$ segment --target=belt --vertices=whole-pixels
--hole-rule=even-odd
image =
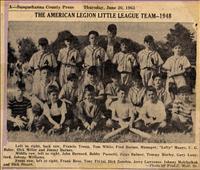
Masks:
[[[146,70],[144,69],[151,70],[157,70],[155,68],[149,67],[145,67],[140,70]]]
[[[75,65],[64,63],[61,64],[68,67],[76,67],[76,65]]]
[[[131,74],[131,72],[125,71],[121,71],[120,74]]]
[[[131,118],[129,117],[121,120],[125,121],[123,122],[129,122]]]

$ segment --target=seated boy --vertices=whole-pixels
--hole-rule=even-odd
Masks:
[[[14,97],[13,99],[8,101],[8,106],[7,110],[8,114],[7,125],[7,129],[8,131],[13,130],[17,130],[24,129],[28,128],[28,130],[31,130],[34,118],[32,111],[32,106],[30,100],[23,96],[25,88],[25,84],[22,82],[17,82],[17,86],[14,91]]]
[[[172,100],[170,96],[170,93],[164,88],[163,83],[162,75],[160,74],[154,74],[152,77],[153,82],[153,86],[156,90],[157,94],[159,100],[163,102],[165,105],[169,104]]]
[[[86,79],[84,81],[81,91],[82,94],[80,98],[79,97],[79,101],[83,99],[84,94],[84,90],[87,85],[92,85],[94,87],[95,95],[95,99],[98,101],[102,101],[104,98],[104,88],[103,83],[99,80],[98,76],[97,67],[95,66],[91,66],[88,70]]]
[[[68,114],[66,115],[66,119],[68,120],[70,119],[71,121],[75,119],[74,118],[73,110],[78,100],[79,95],[78,86],[78,76],[76,74],[72,73],[68,75],[67,80],[67,84],[64,84],[59,94],[59,99],[66,103],[67,108],[67,112]],[[73,127],[68,127],[71,128],[75,128]]]
[[[72,106],[77,103],[78,97],[78,76],[74,73],[72,73],[68,75],[67,79],[68,83],[63,85],[62,89],[61,90],[59,95],[59,99],[60,99],[66,102],[68,105]]]
[[[172,104],[171,115],[172,113],[171,121],[173,128],[174,129],[181,132],[191,132],[192,130],[193,125],[192,118],[192,110],[191,101],[189,100],[189,96],[191,92],[189,87],[187,86],[183,86],[179,88],[178,89],[178,93],[176,98]]]
[[[65,127],[64,125],[65,121],[65,116],[67,112],[66,106],[65,102],[62,102],[59,98],[58,100],[59,89],[54,85],[50,85],[48,88],[47,92],[49,100],[49,101],[44,104],[44,107],[43,114],[39,119],[39,121],[37,125],[37,128],[40,129],[43,127],[44,127],[44,132],[48,132],[49,130],[53,130],[58,131]]]
[[[106,89],[105,87],[105,92],[107,96],[106,105],[106,107],[108,110],[112,102],[116,101],[118,98],[117,94],[120,86],[120,74],[117,70],[116,72],[114,72],[111,76],[112,83],[107,84]]]
[[[121,86],[118,91],[118,97],[117,101],[115,101],[111,104],[110,109],[111,107],[112,115],[111,120],[109,119],[106,123],[107,126],[110,127],[116,128],[123,127],[128,125],[128,126],[132,127],[134,121],[137,116],[137,115],[136,111],[132,105],[127,99],[127,91],[125,87]]]
[[[95,89],[92,85],[88,85],[85,87],[84,94],[84,100],[78,103],[77,104],[76,111],[75,109],[74,114],[76,114],[76,116],[81,122],[81,123],[84,127],[85,128],[90,131],[95,129],[98,125],[100,121],[102,113],[101,110],[101,105],[97,104],[96,100],[95,99]]]
[[[138,74],[136,76],[135,74],[133,78],[133,82],[134,82],[132,86],[129,90],[128,94],[128,98],[132,104],[134,108],[135,106],[136,110],[139,106],[139,108],[143,106],[143,104],[146,99],[146,89],[143,85],[142,81],[142,77]]]
[[[147,96],[147,100],[144,104],[142,108],[140,110],[138,121],[135,122],[135,128],[150,132],[153,130],[157,131],[158,132],[157,130],[162,131],[163,129],[166,125],[166,116],[165,107],[163,103],[159,100],[155,88],[151,86],[148,86],[146,92]]]

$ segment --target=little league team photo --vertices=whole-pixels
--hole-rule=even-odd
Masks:
[[[190,23],[146,23],[72,22],[8,22],[7,81],[7,114],[5,112],[8,141],[32,142],[36,141],[49,142],[135,142],[158,143],[190,143],[195,141],[195,122],[196,116],[195,109],[196,105],[195,96],[196,64],[196,29],[194,24]]]

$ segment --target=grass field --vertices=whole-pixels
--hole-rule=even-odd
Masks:
[[[17,142],[112,142],[116,143],[125,142],[130,142],[157,143],[190,143],[194,142],[195,138],[195,137],[194,133],[183,134],[181,133],[172,133],[158,134],[160,135],[154,134],[150,134],[153,136],[149,139],[145,139],[131,132],[127,131],[125,131],[109,139],[104,141],[103,138],[106,134],[110,132],[111,131],[96,131],[92,132],[84,131],[79,131],[65,132],[64,134],[60,135],[55,134],[51,136],[50,136],[46,134],[41,134],[25,131],[17,131],[13,132],[8,132],[8,141]]]

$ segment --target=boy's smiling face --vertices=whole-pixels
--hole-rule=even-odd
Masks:
[[[150,44],[151,43],[145,42],[144,43],[145,48],[150,48],[151,47]]]
[[[182,49],[180,45],[178,45],[173,48],[174,55],[181,55]]]
[[[178,97],[180,100],[185,102],[189,100],[189,94],[187,93],[180,93],[179,92]]]
[[[86,91],[85,94],[85,96],[84,96],[86,100],[90,101],[88,102],[93,102],[94,100],[94,92]]]
[[[48,79],[49,75],[49,71],[47,69],[43,69],[42,71],[41,69],[41,79],[45,81]]]
[[[65,43],[66,47],[70,47],[71,45],[71,44],[68,40],[64,40],[64,45]]]
[[[162,81],[161,77],[155,77],[153,81],[155,88],[163,87],[162,86]]]
[[[127,50],[127,45],[125,43],[121,43],[121,46],[120,47],[122,52],[126,52]]]
[[[22,99],[24,92],[23,90],[17,87],[14,92],[15,92],[15,98],[17,101]]]
[[[88,74],[89,81],[91,82],[95,82],[96,80],[96,76],[91,74]]]
[[[52,92],[49,94],[49,98],[52,103],[53,103],[57,102],[58,98],[58,92]]]
[[[107,31],[107,37],[112,39],[113,37],[114,39],[115,35],[113,32],[109,31]]]
[[[39,44],[38,47],[39,50],[41,51],[45,51],[47,47],[43,46]]]
[[[125,102],[126,100],[126,92],[124,90],[120,90],[118,93],[118,98],[121,102]]]
[[[75,88],[77,85],[77,80],[75,79],[71,79],[73,80],[68,81],[69,86],[73,88]]]
[[[97,43],[97,39],[96,35],[92,34],[90,34],[89,37],[89,41],[91,45],[95,45]]]
[[[147,98],[153,103],[155,103],[157,101],[157,97],[156,92],[152,91],[147,91]]]

